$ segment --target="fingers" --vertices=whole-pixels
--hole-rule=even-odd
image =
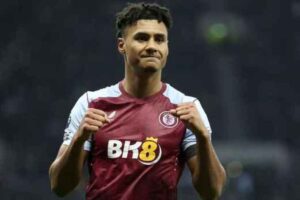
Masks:
[[[98,132],[100,128],[101,128],[106,124],[110,122],[105,112],[101,110],[92,108],[89,108],[86,112],[81,122],[80,126],[78,130],[78,134],[79,138],[83,140],[83,141],[87,140],[90,136],[90,135],[95,133]]]
[[[94,125],[84,124],[83,123],[82,127],[84,131],[82,132],[86,131],[84,132],[97,132],[99,129],[99,127]]]
[[[86,124],[90,126],[102,127],[104,124],[104,122],[102,121],[89,118],[86,118],[85,121]]]
[[[87,112],[91,112],[99,115],[103,115],[103,116],[107,114],[103,111],[98,109],[93,108],[89,108],[87,111]]]
[[[103,123],[108,123],[110,122],[108,118],[106,113],[104,111],[96,109],[90,108],[86,113],[85,118],[92,119],[93,119],[97,121],[99,121]],[[93,122],[92,120],[91,122]]]
[[[170,110],[170,113],[177,117],[191,130],[195,133],[202,133],[200,134],[206,133],[206,129],[200,117],[200,115],[196,106],[194,103],[195,102],[190,102],[186,103],[178,104],[176,108]]]
[[[188,102],[186,103],[178,104],[176,108],[170,110],[170,113],[177,117],[184,122],[190,124],[196,124],[200,119],[198,111],[195,104],[192,102]]]
[[[86,139],[90,136],[89,135],[96,132],[106,124],[110,122],[105,112],[101,110],[92,108],[89,108],[86,112],[84,117],[81,123],[80,130],[80,132],[79,130],[81,136]]]
[[[187,109],[196,107],[194,103],[192,102],[188,102],[186,103],[182,103],[177,105],[177,109],[180,109],[178,110],[183,109]]]
[[[193,104],[195,103],[190,102],[188,103],[186,103],[178,104],[177,108],[173,109],[170,110],[170,113],[178,117],[189,114],[190,113],[195,111],[196,109],[195,105]]]

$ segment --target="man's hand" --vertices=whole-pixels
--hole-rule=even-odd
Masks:
[[[171,114],[172,114],[182,120],[187,127],[189,129],[197,136],[202,136],[206,137],[209,136],[208,130],[206,128],[203,122],[197,109],[195,104],[193,102],[190,102],[186,103],[178,104],[177,108],[173,109],[170,110]]]
[[[205,126],[203,122],[196,106],[193,102],[178,104],[177,108],[170,110],[171,114],[177,117],[185,123],[186,127],[190,129],[193,132],[197,139],[196,155],[190,158],[187,162],[192,174],[192,178],[193,184],[200,196],[204,199],[219,199],[226,180],[226,175],[225,171],[216,154],[214,148],[210,139],[210,134]]]
[[[101,110],[92,108],[89,108],[85,114],[85,115],[82,120],[82,121],[78,130],[78,139],[82,140],[83,141],[87,140],[90,136],[91,134],[95,133],[106,124],[110,122],[105,112]]]
[[[76,133],[70,145],[62,145],[57,156],[55,160],[51,165],[49,169],[49,174],[51,185],[51,190],[55,192],[60,197],[64,196],[74,189],[78,184],[80,180],[82,175],[82,171],[84,163],[88,156],[88,151],[85,151],[83,147],[84,142],[93,134],[95,133],[106,124],[110,122],[105,112],[99,109],[89,108],[86,112]]]

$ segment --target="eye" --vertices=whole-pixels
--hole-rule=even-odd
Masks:
[[[162,43],[166,41],[165,37],[162,35],[158,35],[155,37],[155,41],[159,43]]]
[[[150,37],[146,34],[138,34],[134,37],[135,39],[136,40],[142,42],[147,41],[149,38]]]

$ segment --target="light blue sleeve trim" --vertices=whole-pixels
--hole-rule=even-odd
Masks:
[[[184,151],[190,147],[191,146],[196,144],[196,138],[192,131],[188,129],[186,129],[186,132],[181,146],[183,151]]]
[[[88,93],[86,93],[80,97],[74,106],[70,113],[67,125],[64,131],[64,135],[63,144],[68,145],[70,145],[71,142],[78,129],[86,111],[88,107],[88,100],[87,102]],[[91,139],[88,140],[84,142],[84,150],[90,151],[91,149]]]
[[[186,95],[183,101],[184,102],[194,102],[202,120],[204,124],[204,125],[210,134],[211,136],[212,131],[209,121],[205,112],[201,105],[200,101],[196,98],[187,96]],[[196,137],[192,131],[188,129],[186,129],[186,132],[184,138],[182,142],[182,147],[183,151],[184,151],[191,146],[197,144]]]

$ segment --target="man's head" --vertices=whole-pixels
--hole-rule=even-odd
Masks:
[[[151,4],[140,3],[136,4],[130,4],[117,14],[116,22],[118,41],[118,49],[120,53],[124,55],[126,65],[131,67],[135,70],[139,70],[156,71],[161,69],[165,66],[168,53],[168,31],[171,26],[172,20],[168,9],[156,4]]]
[[[139,20],[156,20],[159,22],[163,22],[168,30],[171,28],[172,24],[172,19],[169,10],[166,8],[154,3],[153,4],[141,3],[129,3],[123,10],[117,13],[116,17],[116,21],[117,37],[119,38],[124,36],[124,32],[126,28],[133,25]]]

